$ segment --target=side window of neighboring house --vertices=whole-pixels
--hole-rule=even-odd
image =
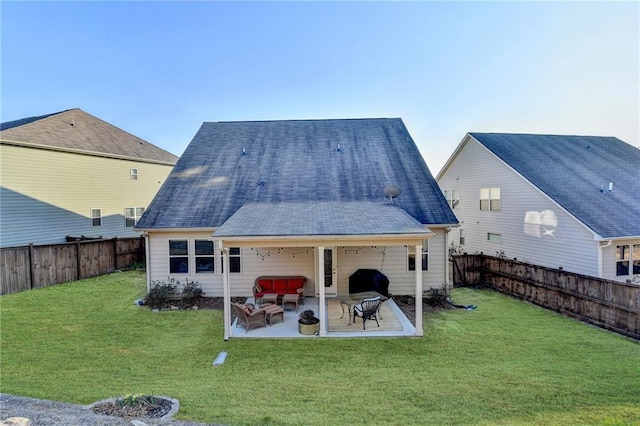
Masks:
[[[214,245],[213,241],[207,240],[195,240],[195,265],[196,273],[214,273]]]
[[[130,171],[130,180],[138,180],[138,169],[136,168],[131,168]]]
[[[229,261],[230,265],[229,272],[232,273],[241,273],[241,249],[237,247],[229,247]],[[222,272],[224,272],[224,264],[223,260],[221,264],[222,266]]]
[[[459,244],[461,245],[465,245],[466,236],[465,231],[464,229],[460,229],[459,232]]]
[[[102,220],[101,213],[101,209],[91,209],[91,226],[93,227],[97,227],[101,226],[101,218]]]
[[[491,242],[501,243],[501,234],[493,233],[487,233],[487,240]]]
[[[632,252],[633,260],[633,267],[632,271],[633,275],[639,275],[640,273],[640,244],[634,244],[633,247],[633,254]]]
[[[628,245],[617,245],[616,248],[616,276],[622,276],[629,275],[629,267],[630,253]]]
[[[188,247],[188,240],[169,240],[169,265],[170,273],[188,273],[189,271],[188,262],[189,258]]]
[[[459,191],[457,190],[445,190],[445,197],[449,205],[454,210],[459,203]]]
[[[137,207],[133,208],[125,208],[125,228],[131,228],[135,226],[142,215],[146,209],[143,207]]]
[[[501,193],[500,188],[480,188],[480,211],[501,211]]]
[[[416,271],[416,261],[415,246],[407,246],[408,271]],[[423,240],[422,253],[422,270],[427,272],[428,268],[428,240]]]

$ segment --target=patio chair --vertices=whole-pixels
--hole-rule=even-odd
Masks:
[[[380,297],[375,298],[363,300],[360,305],[354,306],[353,315],[353,321],[355,324],[356,317],[361,317],[363,321],[363,329],[366,329],[365,324],[366,320],[375,320],[379,328],[379,325],[377,317],[379,308],[382,301]]]
[[[241,325],[245,328],[245,332],[247,332],[251,329],[267,325],[266,314],[264,310],[260,308],[256,308],[248,312],[247,306],[240,304],[236,303],[232,303],[231,305],[238,319],[236,325],[236,326]]]

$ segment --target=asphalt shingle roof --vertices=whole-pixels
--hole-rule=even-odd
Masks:
[[[140,229],[163,228],[204,228],[219,227],[243,205],[250,203],[362,202],[384,201],[383,190],[386,186],[398,186],[402,192],[394,203],[422,224],[453,224],[458,223],[403,123],[400,119],[355,119],[351,120],[311,120],[244,122],[207,122],[203,124],[137,225]]]
[[[150,160],[172,164],[176,163],[178,157],[146,141],[112,125],[79,109],[75,108],[61,112],[2,123],[0,127],[0,139],[7,141],[29,143],[53,147],[121,156],[144,160]]]
[[[244,205],[219,228],[214,233],[215,237],[236,236],[284,236],[307,235],[365,235],[388,234],[427,234],[429,230],[400,208],[384,201],[378,202],[304,202],[282,203],[249,203]]]
[[[575,136],[486,133],[471,133],[469,134],[597,234],[604,238],[640,236],[640,150],[614,137]],[[613,191],[608,191],[609,182],[613,182]]]

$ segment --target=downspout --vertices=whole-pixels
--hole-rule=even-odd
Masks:
[[[320,325],[319,334],[321,337],[325,337],[327,333],[326,324],[326,318],[325,295],[325,272],[324,253],[325,247],[320,246],[317,251],[318,253],[318,262],[319,267],[318,270],[319,274],[317,282],[319,287],[319,315]]]
[[[423,325],[422,302],[423,301],[422,294],[423,291],[422,286],[422,245],[415,245],[415,282],[415,289],[416,293],[415,300],[415,335],[422,337],[423,335]]]
[[[231,301],[230,296],[229,273],[229,249],[223,247],[223,243],[220,239],[219,244],[222,257],[223,265],[227,265],[223,269],[223,296],[224,306],[223,310],[224,332],[224,340],[227,341],[229,340],[231,333],[231,318],[230,305]]]
[[[150,291],[151,287],[150,272],[151,274],[151,266],[150,249],[149,244],[150,246],[149,234],[146,232],[143,234],[145,243],[145,259],[146,277],[146,281],[147,293]]]
[[[599,241],[598,244],[598,248],[599,246],[598,255],[598,277],[600,278],[604,278],[603,273],[603,249],[607,248],[611,246],[613,241],[612,240],[608,240],[605,245],[601,245]]]
[[[449,243],[449,234],[452,229],[450,226],[445,229],[444,237],[445,235],[444,242],[445,276],[445,291],[448,296],[450,292],[450,266]]]

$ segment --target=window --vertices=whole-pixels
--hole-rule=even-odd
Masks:
[[[415,246],[407,246],[408,260],[408,271],[416,271],[416,265]],[[428,268],[428,240],[423,240],[422,253],[422,270],[427,272]]]
[[[632,255],[633,259],[633,268],[632,272],[634,276],[640,274],[640,244],[634,244],[633,247],[633,251]]]
[[[488,241],[500,243],[501,241],[501,234],[493,233],[488,233],[487,235],[487,239]]]
[[[480,210],[489,211],[497,211],[501,210],[501,194],[500,188],[480,188]]]
[[[205,240],[195,240],[195,265],[196,273],[208,273],[206,272],[214,273],[214,245],[213,241]]]
[[[143,207],[138,207],[134,208],[125,208],[125,228],[131,228],[135,226],[142,215],[146,209]]]
[[[616,275],[618,276],[629,275],[629,258],[630,254],[628,245],[617,245],[616,248]]]
[[[459,244],[464,246],[466,237],[465,231],[464,229],[460,229],[459,232]]]
[[[189,270],[188,265],[188,240],[169,240],[169,265],[170,273],[188,273]]]
[[[131,168],[130,171],[130,180],[138,180],[138,169],[136,168]]]
[[[230,266],[229,273],[241,273],[241,253],[240,248],[229,247],[229,260]],[[222,263],[222,270],[224,273],[224,263]]]
[[[97,227],[101,226],[101,209],[91,209],[91,226],[93,227]]]
[[[454,210],[459,203],[459,191],[457,190],[445,190],[445,197],[449,205]]]

